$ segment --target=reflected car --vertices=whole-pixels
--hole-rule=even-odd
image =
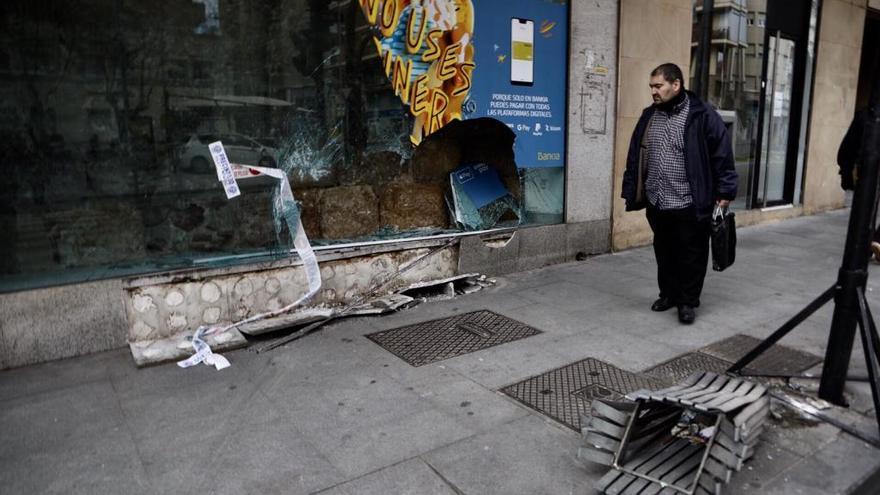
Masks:
[[[193,134],[177,150],[176,154],[178,162],[182,170],[197,173],[207,173],[215,170],[214,164],[209,148],[209,144],[218,141],[222,142],[230,163],[266,167],[276,167],[276,161],[277,149],[259,142],[252,138],[237,134]]]

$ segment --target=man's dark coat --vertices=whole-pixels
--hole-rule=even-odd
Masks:
[[[686,169],[696,215],[699,220],[710,218],[716,199],[734,200],[737,192],[737,179],[732,152],[730,137],[721,118],[714,109],[708,107],[693,93],[687,92],[690,99],[690,108],[686,123],[684,140]],[[653,105],[644,110],[633,133],[629,147],[621,197],[626,200],[626,211],[640,210],[648,205],[644,189],[646,152],[642,148],[643,137],[651,117],[656,109]]]

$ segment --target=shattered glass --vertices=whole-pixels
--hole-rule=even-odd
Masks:
[[[359,1],[291,0],[267,3],[250,0],[180,2],[168,0],[109,2],[74,0],[47,4],[12,0],[4,3],[5,27],[0,34],[7,55],[0,58],[0,91],[4,94],[0,133],[4,171],[0,176],[0,292],[88,280],[268,260],[289,254],[293,239],[288,227],[297,215],[314,245],[413,238],[510,225],[561,220],[562,174],[517,169],[512,139],[501,122],[474,122],[456,131],[452,123],[413,146],[412,133],[416,122],[390,84]],[[491,163],[510,194],[462,215],[472,219],[456,224],[448,173],[464,164]],[[226,199],[207,146],[221,140],[232,164],[281,168],[289,177],[296,204],[280,204],[277,181],[258,176],[238,178],[241,197]]]
[[[500,220],[507,215],[518,224],[522,216],[519,203],[501,182],[495,169],[485,164],[461,167],[450,173],[452,198],[451,210],[456,222],[462,230],[485,230],[497,226]]]

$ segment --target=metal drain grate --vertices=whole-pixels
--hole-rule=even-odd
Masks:
[[[419,323],[366,335],[369,339],[410,364],[417,367],[461,355],[539,334],[541,331],[517,321],[487,310],[481,310],[451,317]]]
[[[822,358],[816,355],[794,349],[782,345],[776,344],[747,366],[746,374],[753,373],[771,375],[779,374],[783,375],[798,374],[822,362]],[[740,334],[728,338],[709,345],[699,350],[699,352],[733,363],[735,362],[760,343],[762,339]]]
[[[695,372],[702,371],[710,371],[723,375],[732,363],[718,358],[697,352],[692,352],[674,358],[643,371],[644,374],[651,376],[670,385],[680,382]]]
[[[592,399],[620,399],[626,394],[639,389],[661,389],[665,384],[651,377],[629,372],[593,358],[589,358],[503,388],[501,392],[552,418],[577,431],[581,431],[581,416],[589,414]]]

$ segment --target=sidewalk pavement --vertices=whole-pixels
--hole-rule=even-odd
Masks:
[[[261,355],[245,349],[226,354],[233,366],[220,372],[206,366],[183,370],[172,364],[136,370],[126,349],[0,372],[0,493],[105,493],[468,494],[588,494],[606,469],[577,460],[579,434],[497,391],[505,386],[591,356],[629,371],[639,371],[737,333],[764,338],[834,282],[842,254],[848,209],[772,224],[741,229],[736,266],[722,273],[709,272],[697,321],[692,327],[679,325],[674,310],[655,314],[648,309],[656,296],[655,267],[650,246],[499,278],[495,287],[447,301],[428,303],[389,316],[353,318],[330,324],[317,333]],[[806,425],[795,422],[768,427],[748,468],[735,475],[725,493],[816,494],[847,493],[861,485],[861,493],[880,493],[880,488],[863,486],[880,468],[880,453],[869,445],[825,423]],[[364,337],[365,333],[485,308],[541,329],[542,334],[421,367],[412,367]],[[828,304],[780,343],[823,356],[832,312]],[[867,387],[847,385],[853,408],[866,412],[873,408]],[[852,368],[865,371],[857,341]],[[880,308],[880,290],[872,290],[868,299]]]

